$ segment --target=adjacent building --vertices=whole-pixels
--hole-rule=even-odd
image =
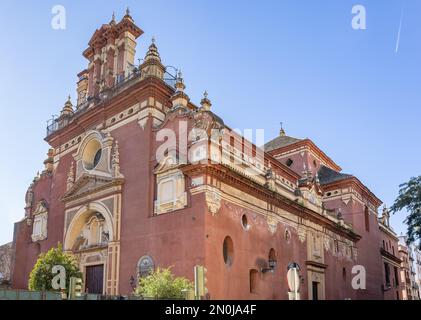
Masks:
[[[12,273],[13,247],[13,243],[10,243],[0,246],[0,287],[8,287],[11,285]]]
[[[415,282],[417,287],[418,293],[418,297],[420,301],[421,299],[421,255],[421,251],[418,247],[414,246],[413,247],[414,264],[415,274]]]
[[[380,249],[383,267],[383,281],[382,290],[384,295],[384,299],[389,300],[402,300],[402,294],[400,288],[400,270],[402,261],[401,260],[399,252],[399,239],[390,225],[390,214],[386,207],[384,207],[382,215],[379,219],[379,223],[381,238]]]
[[[414,256],[412,246],[407,244],[407,236],[399,236],[399,248],[400,256],[402,261],[401,266],[401,288],[403,300],[419,300],[419,294],[418,285],[416,281],[416,274],[414,266]]]
[[[118,23],[114,18],[96,30],[83,54],[88,61],[88,68],[78,74],[77,101],[75,107],[69,98],[58,117],[49,122],[46,140],[50,145],[43,173],[35,177],[26,194],[25,217],[15,225],[14,244],[16,248],[13,281],[14,288],[26,288],[29,274],[39,254],[62,242],[66,251],[76,256],[83,275],[86,292],[113,295],[126,295],[132,292],[137,279],[157,267],[172,266],[175,273],[193,280],[194,265],[204,265],[207,269],[207,293],[205,299],[288,299],[287,267],[293,263],[300,266],[301,299],[399,299],[396,288],[397,278],[395,267],[399,265],[397,238],[390,227],[387,210],[378,220],[378,211],[382,201],[355,176],[342,173],[342,169],[311,140],[289,137],[282,128],[280,135],[261,148],[241,136],[212,111],[212,104],[206,92],[199,104],[193,103],[186,92],[186,83],[181,74],[164,65],[154,39],[139,66],[135,64],[136,42],[143,33],[128,12]],[[366,272],[366,285],[360,288],[352,288],[354,266],[363,266]]]

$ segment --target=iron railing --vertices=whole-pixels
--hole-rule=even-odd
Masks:
[[[141,80],[141,73],[139,67],[134,67],[128,75],[124,78],[117,78],[113,86],[104,90],[94,97],[88,97],[84,102],[77,106],[76,110],[72,116],[68,118],[60,118],[56,115],[52,116],[52,117],[47,123],[47,128],[46,133],[48,137],[59,130],[63,128],[73,121],[81,115],[90,110],[89,106],[93,103],[95,106],[106,101],[110,99],[136,82],[136,80]],[[167,70],[164,75],[163,80],[168,86],[174,88],[176,83],[177,79],[176,75],[174,75]]]

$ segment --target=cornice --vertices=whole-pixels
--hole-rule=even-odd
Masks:
[[[357,241],[361,239],[361,236],[357,234],[351,229],[347,229],[324,216],[305,207],[296,202],[268,189],[245,177],[221,165],[203,164],[197,165],[188,165],[183,167],[182,170],[186,175],[204,174],[213,176],[228,184],[238,188],[246,193],[250,194],[265,201],[270,205],[274,206],[296,215],[303,219],[307,219],[322,225],[327,229],[343,236],[352,241]]]
[[[334,170],[338,171],[338,172],[342,171],[342,168],[338,165],[328,156],[311,140],[307,138],[308,139],[301,140],[299,141],[286,146],[281,147],[277,149],[270,151],[270,154],[275,155],[273,154],[283,153],[288,151],[292,149],[296,149],[302,147],[306,147],[316,154],[325,162],[325,164]]]
[[[334,189],[347,187],[351,186],[356,188],[359,192],[362,195],[366,197],[377,207],[381,206],[383,202],[362,183],[359,179],[354,176],[352,176],[339,181],[338,181],[326,184],[321,187],[325,190],[325,191]]]
[[[388,252],[382,248],[380,250],[381,255],[386,258],[398,264],[402,263],[402,260],[399,258]]]
[[[151,96],[162,100],[164,104],[168,102],[174,90],[161,80],[154,77],[150,77],[138,81],[138,82],[119,92],[114,96],[108,100],[100,102],[73,119],[70,123],[45,138],[45,141],[49,143],[53,148],[57,148],[63,141],[71,140],[72,138],[81,134],[92,128],[105,122],[107,118],[124,110],[129,106],[133,105],[147,99]]]

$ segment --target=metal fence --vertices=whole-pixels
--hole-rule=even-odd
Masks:
[[[0,300],[61,300],[61,294],[56,292],[40,292],[36,291],[18,290],[14,290],[0,289]]]
[[[128,75],[124,77],[120,77],[116,79],[114,85],[100,93],[95,97],[90,97],[84,102],[80,105],[77,108],[71,119],[62,119],[60,120],[58,116],[53,116],[47,123],[47,131],[46,133],[48,137],[57,131],[68,125],[73,119],[78,117],[89,110],[88,106],[94,101],[96,105],[107,100],[108,100],[114,96],[116,92],[118,92],[120,88],[124,87],[134,80],[137,79],[141,79],[142,74],[140,69],[137,67],[131,70]],[[163,81],[169,86],[174,88],[177,80],[177,74],[173,75],[170,71],[166,70],[163,77]],[[177,73],[177,69],[173,67],[176,73]]]

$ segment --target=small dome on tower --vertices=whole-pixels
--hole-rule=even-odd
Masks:
[[[69,95],[68,99],[65,104],[61,112],[61,116],[69,116],[73,115],[73,105],[71,101],[71,96]]]
[[[177,75],[176,84],[175,83],[176,91],[179,92],[184,92],[184,91],[186,88],[185,84],[183,79],[181,70],[180,70]]]
[[[202,100],[201,101],[201,106],[202,110],[206,111],[210,111],[212,104],[210,100],[208,98],[208,94],[206,90],[204,93],[204,96]]]
[[[130,10],[128,6],[126,9],[125,17],[124,15],[123,20],[130,20],[131,22],[135,22],[134,21],[130,13]]]
[[[115,12],[113,12],[112,17],[112,19],[109,24],[111,25],[115,25],[116,23],[115,16]]]
[[[152,39],[152,42],[145,57],[145,61],[155,60],[161,62],[161,59],[159,54],[158,49],[155,43],[156,42],[154,36]]]

